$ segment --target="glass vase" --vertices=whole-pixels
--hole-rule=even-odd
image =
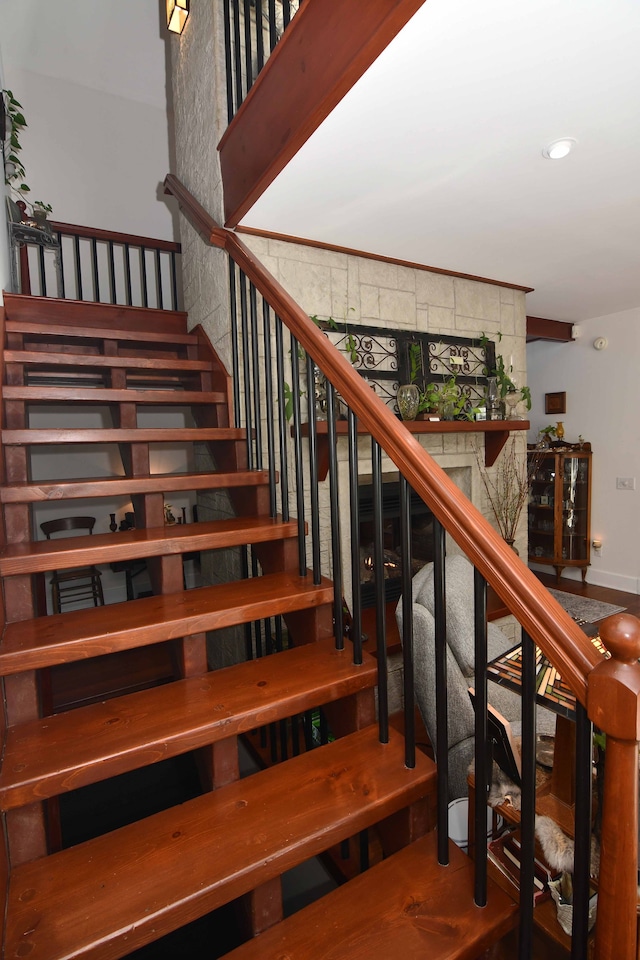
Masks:
[[[415,420],[418,412],[420,397],[418,387],[414,384],[405,384],[398,387],[397,398],[397,403],[399,411],[403,420]]]

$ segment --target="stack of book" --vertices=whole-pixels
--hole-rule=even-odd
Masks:
[[[520,868],[521,852],[520,833],[518,829],[502,836],[488,844],[488,859],[495,867],[513,886],[516,892],[520,890]],[[536,857],[534,861],[534,905],[550,896],[549,881],[555,878],[555,874],[543,860]]]

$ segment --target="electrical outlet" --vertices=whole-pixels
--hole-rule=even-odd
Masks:
[[[621,490],[628,490],[633,491],[636,487],[636,481],[635,477],[616,477],[616,489]]]

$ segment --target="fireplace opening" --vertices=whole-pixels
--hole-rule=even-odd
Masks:
[[[385,602],[397,601],[402,594],[401,527],[400,516],[400,483],[396,480],[383,481],[382,495]],[[373,486],[369,483],[361,483],[358,488],[360,518],[359,529],[360,573],[360,590],[363,609],[374,606],[376,601],[376,575],[374,557],[374,521]],[[426,563],[433,560],[433,514],[417,494],[411,490],[411,576],[415,575]]]

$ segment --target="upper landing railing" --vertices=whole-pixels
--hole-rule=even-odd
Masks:
[[[181,249],[180,243],[52,221],[40,229],[25,221],[11,223],[13,283],[16,292],[31,295],[174,310],[180,309],[178,258]]]
[[[279,40],[299,8],[301,0],[224,0],[225,48],[227,87],[227,117],[229,124],[240,107]]]
[[[349,514],[357,516],[358,469],[364,451],[357,434],[370,434],[374,501],[381,502],[381,458],[383,451],[399,469],[405,504],[410,486],[434,513],[436,658],[439,860],[448,862],[447,830],[448,769],[445,565],[443,561],[445,529],[475,567],[475,783],[488,783],[487,679],[486,618],[487,587],[489,583],[522,627],[523,697],[520,923],[519,959],[531,960],[533,932],[533,875],[535,799],[535,645],[539,646],[576,696],[576,790],[573,959],[587,957],[587,916],[591,819],[591,724],[597,725],[607,736],[598,912],[595,947],[596,960],[636,960],[638,742],[640,735],[640,623],[621,613],[603,625],[602,637],[613,657],[606,661],[575,623],[350,364],[233,232],[220,228],[177,179],[170,175],[164,183],[203,240],[228,252],[232,341],[240,347],[233,359],[235,416],[247,426],[249,464],[260,467],[264,458],[272,475],[271,510],[276,513],[276,478],[280,478],[283,515],[289,511],[287,487],[294,495],[300,533],[300,572],[305,574],[309,557],[314,577],[320,577],[322,541],[318,516],[317,429],[313,389],[314,363],[327,380],[332,571],[337,599],[335,614],[337,643],[343,639],[339,599],[342,591],[338,498],[342,478],[337,464],[334,413],[337,392],[348,408]],[[413,659],[411,580],[406,575],[403,584],[403,637],[405,722],[408,735],[407,766],[412,763]],[[379,717],[381,741],[386,738],[387,713],[384,601],[377,592],[376,635],[379,648]],[[487,897],[486,846],[476,845],[476,902],[483,906]],[[354,590],[351,633],[356,660],[361,648],[361,615]],[[374,568],[384,568],[381,513],[376,504]],[[476,836],[483,835],[486,822],[486,791],[478,790],[475,809]],[[410,530],[404,506],[402,555],[409,557]],[[359,560],[351,525],[352,582]],[[292,426],[284,413],[287,385],[292,409]],[[309,518],[311,549],[305,547],[305,510]],[[285,443],[293,437],[293,456],[286,454]],[[302,394],[309,419],[302,425]],[[308,436],[307,461],[300,441]],[[287,327],[291,338],[284,342],[282,326]]]

